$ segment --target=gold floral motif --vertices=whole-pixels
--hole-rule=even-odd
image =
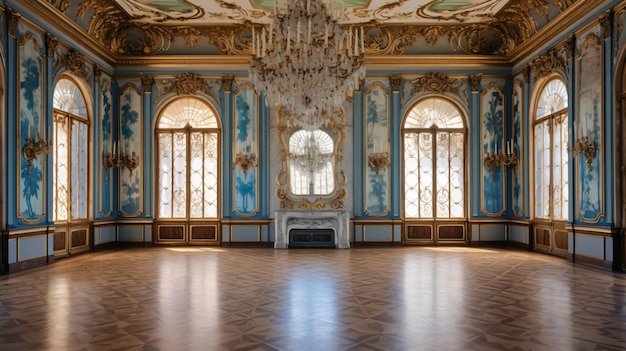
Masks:
[[[177,75],[174,85],[171,86],[167,92],[168,93],[175,93],[178,95],[191,95],[198,91],[200,91],[210,95],[210,91],[206,85],[199,79],[198,75],[192,73],[186,72]]]
[[[234,79],[234,75],[226,75],[222,77],[222,83],[223,91],[226,93],[231,93]]]
[[[90,70],[87,67],[85,57],[82,53],[72,49],[68,51],[65,55],[59,55],[54,63],[54,69],[56,73],[63,68],[76,76],[81,78],[86,81],[89,81],[91,74]]]
[[[446,74],[437,72],[433,72],[425,75],[410,82],[414,88],[414,94],[422,92],[431,92],[436,94],[451,93],[457,93],[459,81],[458,79],[452,79]]]
[[[242,26],[217,26],[209,29],[208,31],[208,35],[210,43],[216,46],[220,54],[225,55],[247,55],[251,54],[251,35],[242,36],[243,32],[248,33],[249,31]]]
[[[555,72],[559,69],[561,69],[565,72],[568,72],[568,66],[566,60],[561,53],[557,48],[552,48],[547,51],[541,55],[531,62],[531,65],[533,69],[533,80],[536,81],[541,78],[545,77]]]
[[[556,3],[557,7],[562,11],[564,11],[568,9],[576,0],[557,0]]]

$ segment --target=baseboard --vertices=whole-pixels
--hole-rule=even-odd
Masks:
[[[55,262],[55,257],[51,255],[52,256],[47,256],[35,258],[6,265],[5,266],[5,271],[2,273],[15,273],[35,268],[44,266]]]

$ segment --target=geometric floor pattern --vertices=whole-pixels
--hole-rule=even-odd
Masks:
[[[154,248],[123,249],[82,255],[58,261],[51,265],[0,277],[0,350],[416,350],[624,350],[626,346],[626,275],[571,264],[563,259],[537,253],[505,249],[453,247],[354,248],[347,250],[320,249],[220,248],[198,247],[158,247]]]

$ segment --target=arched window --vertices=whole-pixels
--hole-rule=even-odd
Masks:
[[[566,86],[560,79],[551,79],[543,88],[539,96],[533,127],[534,143],[534,210],[536,218],[552,220],[568,220],[568,189],[569,185],[568,166],[568,98]]]
[[[84,97],[76,84],[71,79],[63,78],[58,81],[55,87],[53,98],[54,118],[54,138],[55,146],[53,154],[54,159],[53,194],[53,217],[55,222],[59,222],[86,219],[88,215],[88,169],[89,121]]]
[[[76,83],[68,78],[62,78],[56,83],[53,96],[53,138],[54,142],[53,153],[53,207],[52,216],[55,223],[55,229],[53,249],[56,255],[62,256],[89,249],[89,158],[89,119],[85,99]]]
[[[334,143],[331,135],[322,130],[309,131],[305,130],[299,130],[292,134],[289,140],[289,149],[290,183],[291,192],[295,195],[328,195],[335,189],[334,174]]]
[[[403,135],[404,139],[404,185],[405,195],[404,218],[465,218],[465,192],[464,185],[465,173],[464,164],[465,160],[464,153],[465,134],[463,119],[458,109],[448,101],[440,98],[430,98],[420,102],[414,106],[405,119]]]
[[[209,104],[198,98],[185,96],[170,103],[159,116],[156,132],[157,146],[158,190],[157,194],[158,202],[157,214],[159,223],[158,241],[172,241],[186,243],[197,241],[217,241],[217,225],[206,226],[206,219],[219,219],[220,173],[220,128],[215,112]],[[177,225],[165,225],[163,221],[179,221]]]

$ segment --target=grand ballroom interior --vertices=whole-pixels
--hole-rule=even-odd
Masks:
[[[626,32],[626,0],[1,0],[0,98],[0,349],[125,350],[621,350],[626,343],[626,247],[623,236],[626,225]]]

